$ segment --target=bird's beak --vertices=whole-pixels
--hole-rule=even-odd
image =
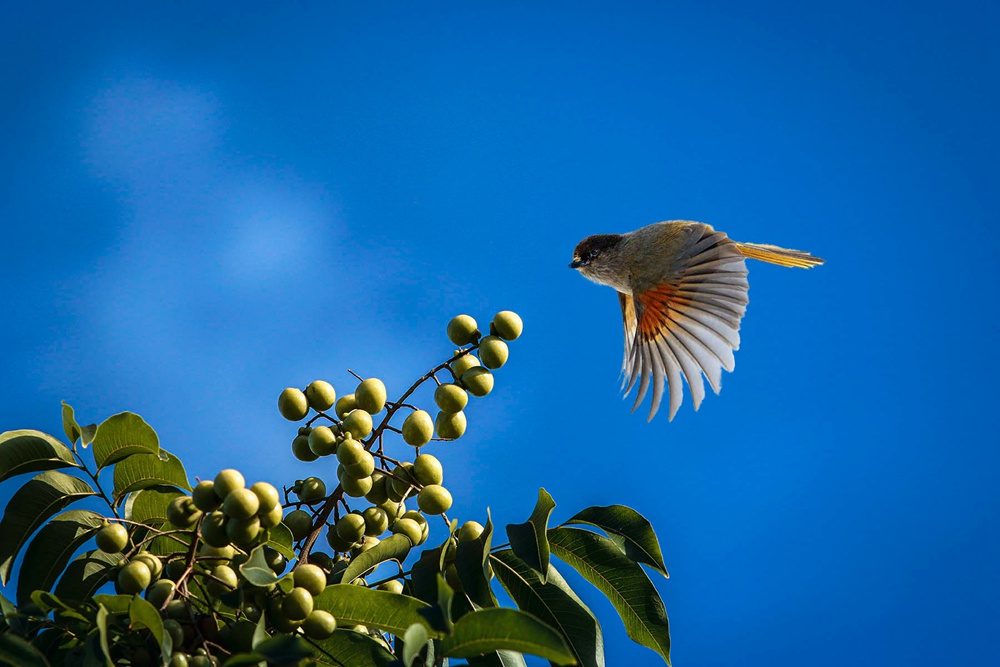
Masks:
[[[575,269],[579,268],[584,265],[584,263],[576,259],[575,259],[567,266],[570,268]]]

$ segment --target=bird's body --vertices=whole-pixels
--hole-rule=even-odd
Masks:
[[[721,390],[721,370],[732,371],[736,363],[732,353],[740,347],[739,327],[748,302],[746,257],[786,266],[808,268],[824,262],[806,252],[759,244],[737,243],[703,222],[669,221],[649,225],[624,235],[604,234],[587,237],[577,245],[571,265],[592,281],[612,287],[618,292],[625,333],[625,353],[622,370],[627,394],[638,380],[640,386],[633,410],[640,405],[652,381],[653,391],[649,420],[657,413],[666,386],[669,390],[670,420],[682,403],[682,374],[687,379],[696,411],[705,395],[702,379],[703,374],[716,394]]]

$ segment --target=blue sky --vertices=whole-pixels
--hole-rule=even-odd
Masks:
[[[60,433],[59,400],[67,400],[87,422],[127,409],[142,414],[195,477],[237,464],[249,478],[279,483],[327,471],[293,460],[287,447],[295,430],[274,409],[279,390],[324,377],[345,394],[355,385],[346,369],[381,377],[395,394],[450,351],[443,327],[460,311],[486,321],[499,309],[515,309],[526,324],[492,395],[470,407],[468,436],[437,448],[460,518],[482,518],[488,505],[498,524],[525,520],[542,485],[555,497],[557,520],[593,504],[625,503],[643,512],[658,530],[672,578],[659,584],[671,616],[675,665],[990,664],[995,658],[998,586],[996,360],[989,337],[997,332],[997,50],[995,5],[961,1],[949,3],[614,3],[280,3],[130,5],[24,4],[0,9],[0,221],[6,246],[0,276],[0,429],[35,428]],[[592,233],[620,232],[674,217],[706,221],[738,239],[808,249],[829,262],[808,273],[753,263],[737,368],[695,414],[687,400],[673,423],[630,413],[616,393],[622,342],[615,295],[566,269],[575,242]],[[655,664],[656,655],[629,642],[611,608],[581,583],[581,593],[603,620],[610,664]]]

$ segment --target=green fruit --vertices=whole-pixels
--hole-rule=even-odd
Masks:
[[[419,545],[422,541],[422,529],[418,523],[411,519],[401,519],[396,520],[392,527],[392,533],[405,535],[411,542],[414,546]]]
[[[182,599],[174,599],[167,604],[164,610],[167,617],[175,620],[186,621],[190,619],[190,608],[188,602]]]
[[[306,636],[315,640],[322,640],[331,636],[336,628],[336,622],[334,617],[328,612],[321,610],[313,610],[302,623],[301,627]]]
[[[403,438],[406,443],[416,447],[424,446],[430,441],[433,436],[433,420],[427,411],[417,410],[407,416],[402,425],[402,434]]]
[[[412,471],[418,482],[422,485],[441,484],[443,480],[443,466],[437,458],[428,454],[421,454],[414,459]]]
[[[217,663],[214,659],[206,655],[195,655],[190,658],[189,663],[189,667],[214,667]]]
[[[386,512],[389,519],[390,525],[404,514],[407,510],[404,502],[400,500],[397,501],[390,498],[377,506]]]
[[[235,550],[232,546],[214,547],[203,543],[198,550],[198,557],[201,562],[207,566],[212,566],[223,565],[232,560],[235,554]]]
[[[389,483],[392,489],[390,496],[396,495],[400,500],[405,496],[407,492],[416,481],[415,476],[412,471],[414,465],[408,462],[404,462],[400,465],[395,467],[392,472],[392,477]]]
[[[460,378],[462,374],[471,368],[478,367],[481,365],[479,359],[471,353],[461,354],[458,356],[449,364],[452,372],[456,378]]]
[[[420,511],[416,510],[408,510],[403,513],[400,518],[405,519],[410,519],[414,520],[417,524],[424,528],[428,524],[427,520]]]
[[[226,469],[219,472],[214,479],[213,489],[217,496],[224,501],[229,494],[235,490],[245,488],[245,480],[242,474],[236,469]]]
[[[261,513],[259,516],[261,526],[266,529],[273,528],[283,521],[283,509],[279,503],[267,513]]]
[[[283,390],[279,396],[278,401],[278,408],[281,415],[289,421],[299,421],[307,416],[309,408],[309,402],[304,392],[299,389],[290,387]]]
[[[150,570],[152,576],[152,580],[155,581],[160,577],[163,571],[162,561],[154,555],[146,551],[144,551],[135,555],[132,560],[139,560],[145,563]]]
[[[280,497],[276,488],[272,485],[263,481],[254,483],[249,489],[257,496],[259,503],[258,513],[262,515],[269,512],[275,507],[280,506]]]
[[[192,492],[192,498],[195,506],[204,512],[209,512],[218,508],[221,504],[221,500],[214,490],[214,482],[211,480],[205,480],[198,483],[194,488]]]
[[[346,540],[339,536],[335,528],[331,528],[327,533],[327,541],[329,545],[334,551],[341,552],[345,552],[353,547],[355,543],[352,541]]]
[[[165,619],[163,622],[163,628],[170,636],[173,642],[173,647],[179,647],[183,644],[184,638],[184,634],[182,626],[175,619]]]
[[[99,549],[106,553],[113,554],[118,553],[124,550],[128,543],[128,530],[122,525],[105,521],[102,528],[96,533],[96,542]]]
[[[260,506],[259,500],[256,494],[249,489],[243,488],[237,488],[227,495],[223,503],[223,512],[232,519],[247,519],[257,514]]]
[[[457,566],[455,564],[451,564],[446,567],[444,574],[446,582],[453,590],[460,592],[463,590],[463,586],[457,570]]]
[[[290,512],[284,517],[283,522],[290,530],[295,541],[300,541],[309,535],[312,530],[312,516],[307,512],[301,509],[297,509]]]
[[[218,565],[211,570],[210,574],[215,579],[208,579],[206,585],[209,592],[216,596],[222,595],[235,589],[238,584],[238,578],[235,571],[230,567],[226,565]]]
[[[355,394],[351,393],[340,397],[336,402],[335,411],[337,418],[342,420],[349,413],[358,407]]]
[[[128,563],[118,571],[117,584],[118,589],[121,593],[130,595],[140,593],[149,586],[152,580],[151,572],[146,564],[141,561],[136,560]]]
[[[311,462],[316,460],[320,457],[311,451],[308,436],[300,434],[293,439],[292,444],[292,452],[296,459],[305,462]]]
[[[338,450],[337,438],[332,429],[324,425],[313,428],[308,437],[308,445],[310,450],[317,456],[326,456],[332,454]]]
[[[265,561],[270,569],[276,574],[279,575],[284,571],[287,565],[287,560],[282,554],[269,547],[264,547],[264,555]]]
[[[356,439],[363,439],[372,433],[373,427],[373,423],[371,415],[365,410],[359,408],[352,411],[345,416],[342,423],[343,430],[350,433]]]
[[[382,381],[376,378],[370,378],[361,382],[358,386],[355,393],[355,398],[358,408],[362,409],[371,414],[376,414],[382,411],[385,405],[387,397],[386,387]]]
[[[343,465],[344,472],[351,477],[358,478],[370,477],[373,473],[375,469],[375,461],[373,456],[369,452],[364,451],[360,460],[356,463]]]
[[[256,628],[255,623],[248,620],[242,620],[234,623],[230,628],[230,633],[226,646],[234,652],[248,652],[252,651],[253,636]]]
[[[331,570],[334,563],[332,557],[324,552],[316,551],[311,551],[309,555],[309,562],[327,571]]]
[[[435,426],[438,436],[444,439],[455,439],[459,438],[465,433],[467,425],[467,420],[463,411],[454,413],[439,412],[435,422]]]
[[[261,528],[261,523],[258,517],[254,516],[247,519],[242,519],[232,518],[227,522],[226,529],[227,535],[232,542],[240,546],[247,546],[257,538]]]
[[[447,337],[456,345],[462,346],[473,342],[478,339],[480,334],[475,319],[465,314],[454,317],[447,326]]]
[[[191,667],[191,663],[187,655],[183,653],[173,653],[168,667]],[[180,645],[177,642],[175,646]],[[183,638],[183,632],[182,634],[182,640]]]
[[[361,512],[365,522],[364,534],[367,536],[378,536],[385,532],[388,528],[389,522],[389,517],[384,509],[377,507],[370,507]]]
[[[214,511],[207,515],[202,523],[201,530],[203,541],[207,544],[214,547],[226,547],[231,541],[227,533],[227,524],[229,520],[222,511]]]
[[[507,361],[509,352],[507,344],[498,336],[487,336],[480,341],[479,356],[485,368],[496,369],[502,367]]]
[[[435,391],[434,398],[436,404],[442,411],[450,413],[456,413],[464,410],[468,402],[468,393],[461,387],[455,384],[450,383],[446,383],[438,386]]]
[[[330,409],[335,404],[336,398],[336,392],[331,384],[322,380],[315,380],[306,387],[305,394],[309,406],[318,412],[322,412]]]
[[[178,528],[189,528],[195,524],[201,516],[201,512],[196,508],[190,496],[178,496],[169,503],[166,511],[168,519],[172,525]]]
[[[299,587],[295,587],[290,594],[285,596],[281,603],[281,611],[284,616],[291,621],[300,623],[306,619],[313,610],[314,602],[312,595],[306,589]]]
[[[363,444],[350,436],[342,441],[338,447],[336,452],[338,460],[341,464],[350,465],[360,462],[363,458],[366,451]]]
[[[345,474],[341,481],[341,486],[347,495],[354,498],[360,498],[370,491],[372,486],[372,477],[366,477],[356,478]]]
[[[484,527],[476,521],[466,521],[459,529],[457,533],[458,540],[462,542],[477,540],[484,530]]]
[[[167,563],[165,570],[165,576],[171,581],[176,582],[186,570],[186,562],[182,559],[178,558]]]
[[[417,501],[421,510],[428,514],[433,515],[444,514],[451,506],[453,501],[452,496],[446,488],[438,484],[426,485],[418,494]]]
[[[293,581],[295,586],[303,588],[315,597],[323,591],[326,586],[326,573],[317,565],[306,563],[297,566],[293,572]]]
[[[381,471],[374,471],[371,477],[372,481],[372,487],[364,496],[366,500],[376,505],[388,500],[388,492],[386,486],[388,479]]]
[[[148,589],[146,593],[146,598],[154,607],[158,609],[162,608],[167,601],[172,595],[176,586],[175,582],[168,579],[162,579],[152,584]]]
[[[512,311],[507,310],[496,313],[491,323],[491,331],[504,340],[511,341],[517,339],[521,334],[523,330],[523,323],[520,317]]]
[[[353,543],[360,542],[364,534],[366,524],[363,515],[351,512],[341,517],[336,524],[336,531],[339,537],[346,541]]]
[[[479,397],[485,396],[492,391],[494,384],[494,379],[492,373],[487,369],[483,367],[475,367],[468,370],[461,376],[460,381],[465,388],[473,395]]]
[[[397,580],[392,580],[381,583],[377,587],[376,589],[398,594],[402,594],[404,588],[403,583]]]
[[[325,483],[319,477],[309,477],[302,481],[301,487],[297,494],[300,500],[305,503],[314,503],[319,501],[326,497],[327,493],[327,489]]]
[[[359,546],[355,547],[351,551],[352,558],[355,558],[362,553],[378,545],[380,541],[377,537],[371,536],[364,536]]]

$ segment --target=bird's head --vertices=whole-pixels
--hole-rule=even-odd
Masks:
[[[573,254],[573,261],[569,264],[570,268],[576,269],[585,277],[594,282],[616,287],[627,279],[627,267],[622,260],[621,247],[622,235],[612,234],[600,234],[587,237],[577,244]]]

